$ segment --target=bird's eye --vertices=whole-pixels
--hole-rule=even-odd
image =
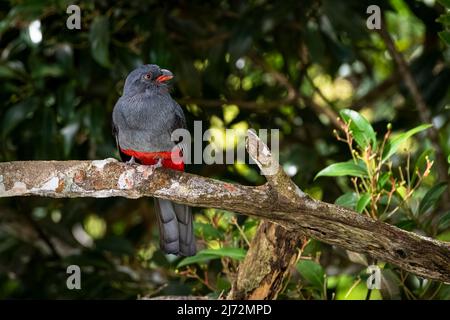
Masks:
[[[150,80],[152,76],[152,74],[150,73],[148,73],[144,75],[144,79],[146,80]]]

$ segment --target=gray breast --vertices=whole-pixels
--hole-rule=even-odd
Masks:
[[[139,95],[131,97],[122,97],[114,116],[115,123],[120,123],[119,128],[119,144],[122,149],[129,149],[146,152],[170,151],[175,144],[171,139],[171,132],[172,124],[175,120],[175,115],[171,101],[163,96],[157,95],[149,97],[145,97]]]

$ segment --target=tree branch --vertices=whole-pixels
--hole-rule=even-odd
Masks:
[[[0,197],[25,196],[39,196],[61,198],[86,197],[95,197],[99,198],[118,196],[129,198],[156,197],[167,199],[193,206],[218,208],[266,219],[293,231],[299,231],[318,240],[350,250],[368,254],[375,258],[397,265],[405,270],[427,278],[450,283],[450,244],[405,231],[388,224],[370,219],[345,208],[312,199],[302,192],[289,178],[271,155],[269,150],[254,133],[248,132],[247,149],[267,178],[269,183],[254,187],[239,185],[162,168],[155,169],[149,166],[135,165],[131,166],[112,159],[89,161],[23,161],[0,163]],[[272,173],[272,167],[278,168]]]
[[[228,294],[227,299],[238,300],[259,300],[276,299],[283,287],[284,282],[290,273],[290,269],[295,263],[299,254],[299,248],[304,246],[307,241],[306,237],[300,232],[287,230],[283,227],[274,223],[267,221],[262,221],[259,226],[244,260],[240,263],[237,275],[233,282],[232,288]]]
[[[260,224],[250,245],[245,258],[239,265],[238,273],[233,281],[232,288],[228,294],[227,298],[235,300],[259,300],[276,299],[283,286],[285,279],[289,276],[291,267],[295,264],[299,252],[298,248],[303,246],[307,240],[301,232],[289,230],[278,224],[263,220]],[[278,167],[278,163],[274,163],[269,151],[263,143],[259,143],[258,137],[252,131],[248,132],[247,149],[255,162],[259,165],[269,184],[273,190],[289,190],[281,192],[279,196],[287,199],[296,197],[296,193],[301,191],[294,185],[288,176]],[[275,175],[266,168],[272,170],[277,169]]]
[[[273,100],[259,101],[237,100],[229,99],[231,100],[213,99],[189,98],[183,98],[178,100],[179,103],[183,105],[194,104],[198,105],[202,107],[211,108],[215,108],[220,107],[225,104],[231,104],[238,105],[240,108],[258,113],[265,113],[269,110],[279,108],[280,105],[293,103],[295,101],[293,99]]]

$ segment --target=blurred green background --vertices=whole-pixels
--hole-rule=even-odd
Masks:
[[[225,128],[280,128],[280,161],[294,182],[313,197],[332,203],[341,196],[352,191],[353,185],[347,177],[313,179],[318,172],[331,163],[349,160],[348,146],[336,140],[332,120],[326,116],[326,109],[337,113],[344,108],[356,109],[371,123],[381,140],[390,122],[395,132],[402,132],[422,124],[416,106],[379,34],[366,28],[367,6],[379,4],[398,50],[407,62],[439,130],[439,143],[447,160],[450,150],[450,49],[450,29],[449,2],[402,0],[380,1],[353,0],[249,1],[63,1],[6,1],[0,0],[0,161],[35,160],[101,159],[118,156],[111,132],[111,113],[129,71],[140,64],[154,63],[175,73],[172,96],[181,104],[191,127],[194,120],[203,120],[203,129],[214,128],[219,146],[231,146],[223,136]],[[131,298],[164,295],[208,295],[214,298],[229,290],[232,277],[258,225],[258,221],[221,210],[197,208],[195,227],[199,249],[209,250],[190,260],[166,256],[159,251],[157,227],[150,199],[128,200],[119,198],[87,199],[10,198],[0,200],[0,298]],[[294,299],[364,299],[367,293],[365,267],[343,250],[311,240],[279,297]],[[388,265],[384,265],[386,290],[374,290],[371,299],[450,299],[450,287],[437,282],[427,281]],[[447,204],[438,197],[428,208],[426,219],[408,219],[401,208],[395,225],[450,242],[450,217]],[[250,185],[265,183],[255,166],[241,165],[193,165],[187,170],[205,176]],[[425,135],[419,134],[410,139],[392,158],[393,167],[418,160],[424,153],[434,160],[434,151]],[[425,194],[438,183],[435,166],[409,201],[409,208],[416,208]],[[82,290],[67,290],[66,285],[66,267],[75,263],[82,268]],[[72,3],[81,7],[81,30],[66,29],[67,8]]]

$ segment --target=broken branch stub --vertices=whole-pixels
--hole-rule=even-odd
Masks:
[[[158,197],[193,206],[218,208],[265,219],[291,230],[303,232],[308,236],[348,250],[367,254],[375,258],[392,263],[408,271],[423,277],[450,283],[450,244],[403,230],[383,222],[373,220],[348,209],[312,199],[301,192],[283,171],[280,167],[276,174],[266,176],[269,183],[254,187],[220,181],[182,172],[162,168],[154,169],[147,166],[123,164],[113,159],[91,161],[21,161],[0,163],[0,197],[27,196],[37,196],[61,198],[88,197],[108,197],[119,196],[128,198],[151,197]],[[252,158],[261,147],[256,135],[249,134],[247,144]],[[270,153],[259,152],[258,162],[269,161]]]

